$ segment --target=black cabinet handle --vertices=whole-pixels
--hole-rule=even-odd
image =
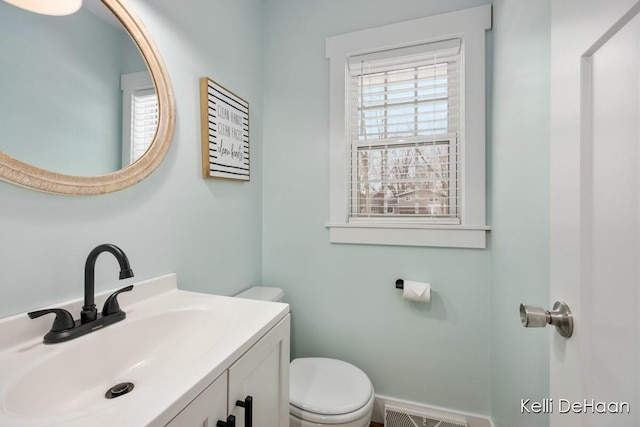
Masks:
[[[236,405],[245,409],[245,414],[244,427],[252,427],[253,407],[253,400],[252,396],[247,396],[244,401],[237,400]]]
[[[231,415],[229,415],[226,422],[224,421],[218,420],[216,426],[219,427],[235,427],[235,416]]]

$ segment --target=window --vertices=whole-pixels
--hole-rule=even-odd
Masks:
[[[485,31],[491,28],[491,5],[479,7],[327,38],[326,49],[330,64],[330,218],[330,240],[334,243],[350,243],[484,248],[486,244],[485,199],[485,87]]]
[[[123,133],[122,156],[122,167],[126,167],[140,158],[147,150],[153,141],[158,126],[159,110],[158,100],[154,85],[148,72],[125,74],[121,76],[121,89],[123,93]]]
[[[460,39],[455,39],[383,51],[375,54],[351,56],[349,60],[350,80],[349,96],[350,114],[348,120],[350,131],[351,174],[350,220],[365,218],[371,221],[382,218],[397,217],[419,217],[424,222],[439,224],[444,223],[459,224],[458,189],[458,164],[460,157],[457,142],[457,131],[459,127],[460,93],[459,63]],[[404,201],[415,199],[415,209],[409,212],[400,210],[391,214],[383,208],[391,204],[398,204],[397,198],[408,193]],[[428,204],[435,194],[446,200],[442,210],[428,210]]]
[[[131,164],[139,159],[147,150],[151,144],[155,135],[158,124],[159,108],[157,95],[155,89],[142,89],[134,91],[132,98],[131,146],[128,154]]]

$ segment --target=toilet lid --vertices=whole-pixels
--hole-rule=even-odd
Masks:
[[[292,361],[290,367],[290,404],[302,410],[316,414],[331,415],[338,415],[353,412],[365,406],[371,398],[372,392],[372,385],[365,373],[358,368],[346,362],[338,360],[325,358],[300,358]]]

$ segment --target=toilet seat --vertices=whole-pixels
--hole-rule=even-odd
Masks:
[[[292,361],[290,367],[290,411],[291,415],[307,421],[325,424],[338,424],[350,422],[370,413],[373,405],[374,393],[370,380],[360,369],[344,361],[326,358],[300,358]]]
[[[365,420],[368,427],[375,398],[374,392],[372,391],[370,398],[366,405],[356,411],[350,413],[337,415],[325,415],[304,411],[290,404],[290,416],[298,419],[304,423],[300,425],[312,425],[316,426],[321,425],[332,425],[336,424],[343,425],[350,425],[350,423],[359,419]]]

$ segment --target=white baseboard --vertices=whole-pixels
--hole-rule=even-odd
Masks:
[[[436,417],[439,417],[453,421],[467,422],[468,427],[494,427],[492,420],[487,416],[456,411],[444,408],[426,405],[414,402],[401,400],[385,396],[376,395],[375,398],[372,416],[372,421],[380,424],[384,424],[384,410],[385,404],[391,404],[413,410],[430,413]]]

